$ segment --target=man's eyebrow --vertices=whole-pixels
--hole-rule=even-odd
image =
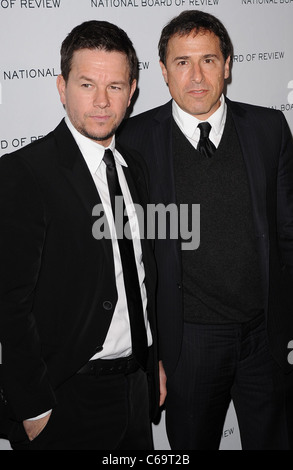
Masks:
[[[178,56],[173,59],[174,62],[180,60],[186,60],[190,58],[190,56]]]
[[[84,75],[78,77],[79,80],[93,83],[96,81],[92,78],[90,78]],[[129,83],[123,80],[114,80],[109,83],[112,85],[125,85],[125,83]]]
[[[218,58],[220,57],[216,54],[206,54],[202,57],[205,58]]]
[[[94,81],[94,80],[84,75],[83,75],[79,77],[78,76],[79,80],[81,80],[88,81],[93,83]]]
[[[178,56],[173,59],[174,62],[180,60],[187,60],[191,58],[192,57],[187,55],[185,56]],[[216,58],[220,57],[216,54],[205,54],[202,56],[204,59],[211,58]]]

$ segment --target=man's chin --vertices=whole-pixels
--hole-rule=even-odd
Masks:
[[[85,128],[79,127],[81,128],[77,129],[82,135],[94,141],[103,145],[104,142],[109,140],[110,139],[115,135],[117,128],[115,127],[108,132],[103,133],[99,132],[91,131]]]

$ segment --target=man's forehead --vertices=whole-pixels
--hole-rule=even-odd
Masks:
[[[176,51],[176,55],[179,52],[184,54],[184,50],[190,49],[194,49],[198,48],[199,51],[202,47],[202,51],[205,55],[209,49],[209,53],[221,50],[220,44],[220,40],[214,33],[207,30],[203,30],[197,31],[195,30],[191,32],[186,34],[176,33],[169,39],[167,47],[167,55]]]
[[[189,32],[180,32],[176,33],[169,38],[168,45],[171,41],[173,42],[177,41],[182,43],[185,42],[191,42],[199,40],[206,37],[207,41],[215,42],[219,43],[220,41],[219,37],[215,35],[216,34],[211,31],[206,29],[200,28],[202,29],[195,29]]]

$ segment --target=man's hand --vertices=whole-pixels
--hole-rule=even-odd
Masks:
[[[31,421],[27,420],[23,421],[23,425],[27,435],[30,441],[33,441],[43,430],[46,426],[50,418],[52,412],[51,412],[46,416],[35,421]]]
[[[161,407],[164,403],[167,395],[167,386],[166,388],[167,379],[165,371],[163,366],[163,362],[161,361],[159,361],[159,369],[160,387],[160,405]]]

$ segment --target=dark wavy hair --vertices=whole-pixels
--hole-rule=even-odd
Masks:
[[[138,75],[138,59],[134,48],[132,42],[124,31],[117,26],[109,22],[92,20],[83,23],[77,26],[71,31],[63,42],[61,48],[61,73],[65,81],[67,82],[70,74],[74,52],[83,49],[94,49],[103,50],[109,52],[120,52],[126,55],[129,65],[130,75],[129,79],[131,84]]]
[[[219,38],[221,51],[226,61],[228,57],[233,55],[233,45],[226,29],[219,19],[212,15],[202,11],[196,10],[188,10],[183,12],[178,16],[174,18],[163,28],[159,42],[159,56],[162,63],[166,66],[166,59],[168,43],[171,38],[175,35],[183,36],[188,35],[192,32],[198,33],[200,31],[209,31],[215,34]]]

